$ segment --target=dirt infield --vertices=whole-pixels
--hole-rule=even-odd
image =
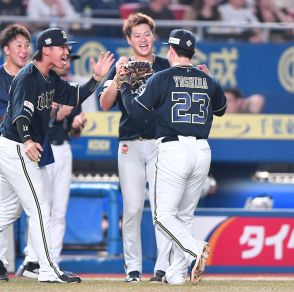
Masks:
[[[187,281],[185,285],[180,286],[164,284],[155,284],[148,281],[149,277],[145,277],[140,283],[126,283],[123,281],[124,275],[87,275],[89,274],[81,276],[83,280],[81,284],[40,284],[34,280],[22,278],[17,278],[11,277],[10,282],[0,282],[0,291],[3,292],[21,291],[28,292],[61,292],[65,291],[70,292],[86,292],[90,291],[101,292],[111,292],[140,291],[144,292],[171,291],[183,292],[188,291],[215,292],[232,292],[236,291],[265,292],[294,292],[294,275],[281,275],[277,276],[271,275],[244,275],[240,276],[230,275],[206,275],[200,284],[196,285],[192,285]]]

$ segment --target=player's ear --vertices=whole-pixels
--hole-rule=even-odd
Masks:
[[[52,47],[43,47],[42,50],[42,55],[47,55],[48,56],[50,52],[50,48]]]
[[[5,55],[7,55],[8,57],[9,53],[9,49],[8,46],[4,46],[3,50],[4,50]]]
[[[174,57],[175,56],[175,52],[174,48],[170,45],[169,46],[169,53],[170,57]]]
[[[131,42],[129,37],[127,35],[126,39],[129,45],[132,46]]]

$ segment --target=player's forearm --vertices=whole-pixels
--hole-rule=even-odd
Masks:
[[[23,144],[24,143],[28,140],[31,140],[31,137],[29,127],[29,120],[27,118],[23,117],[19,117],[15,122],[15,123],[19,137]]]
[[[133,94],[132,94],[130,85],[126,83],[123,83],[121,87],[121,93],[124,106],[125,107],[128,114],[130,116],[135,119],[138,118],[140,118],[143,113],[147,111],[149,111],[149,109],[147,108],[142,104],[138,102]]]
[[[88,97],[94,93],[96,89],[100,82],[100,80],[96,80],[93,76],[89,81],[79,87],[79,99],[78,104],[80,104],[84,102]]]
[[[118,91],[115,80],[114,82],[113,80],[110,85],[101,93],[99,101],[100,105],[100,106],[102,109],[102,110],[106,111],[112,108],[112,107],[116,101]]]

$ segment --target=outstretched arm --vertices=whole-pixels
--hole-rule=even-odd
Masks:
[[[110,109],[116,101],[117,96],[118,94],[118,90],[116,81],[117,75],[120,71],[123,66],[128,63],[128,58],[123,56],[116,62],[115,69],[116,74],[113,79],[114,80],[107,80],[105,83],[105,87],[107,83],[107,86],[103,91],[100,96],[99,100],[100,104],[100,107],[105,111]]]
[[[101,52],[98,59],[97,63],[92,59],[90,60],[94,73],[92,78],[86,83],[79,88],[79,98],[78,103],[80,104],[95,91],[100,82],[108,72],[110,68],[114,62],[114,58],[113,54],[108,51],[107,53]]]
[[[91,58],[90,60],[94,73],[93,77],[94,77],[95,80],[100,82],[103,78],[108,72],[110,68],[114,62],[114,55],[108,51],[109,52],[101,52],[98,59],[97,64],[94,59]]]

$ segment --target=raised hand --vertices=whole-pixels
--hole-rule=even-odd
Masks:
[[[115,60],[114,58],[114,54],[108,51],[109,52],[101,52],[98,59],[97,64],[95,61],[92,57],[90,61],[92,66],[93,67],[94,75],[95,80],[100,81],[108,72]]]

